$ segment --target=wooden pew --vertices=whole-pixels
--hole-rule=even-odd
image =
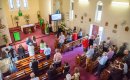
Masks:
[[[87,67],[86,70],[91,73],[92,73],[95,68],[97,67],[98,63],[98,61],[94,61],[90,60],[88,64],[87,63]]]
[[[103,71],[100,75],[100,80],[108,80],[110,75],[110,74],[106,68],[104,71],[103,69]]]
[[[78,56],[76,58],[76,64],[81,66],[81,65],[86,63],[86,56],[84,54],[83,56],[78,54]]]
[[[40,62],[41,61],[45,60],[45,55],[43,54],[38,54],[36,55],[22,59],[16,62],[16,66],[19,71],[29,67],[30,59],[34,57]]]
[[[61,47],[61,51],[64,52],[65,52],[71,49],[72,51],[73,49],[74,48],[78,46],[81,46],[81,41],[82,43],[83,38],[79,39],[68,43],[62,45],[64,46]]]
[[[110,72],[112,68],[112,66],[110,64],[107,68],[102,71],[100,76],[100,80],[108,80],[110,76],[109,70]],[[114,65],[116,65],[116,61],[118,61],[120,65],[122,61],[122,59],[120,58],[116,58],[114,62]]]
[[[29,77],[29,76],[32,71],[30,68],[26,68],[26,69],[16,72],[10,75],[5,77],[4,80],[25,80],[25,78]],[[41,62],[38,66],[39,68],[39,72],[42,70],[46,69],[48,66],[48,69],[51,64],[52,64],[53,60],[49,60]]]

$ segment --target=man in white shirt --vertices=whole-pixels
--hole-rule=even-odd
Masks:
[[[46,57],[47,61],[48,60],[50,59],[51,49],[47,44],[44,52],[44,53]]]
[[[34,56],[35,53],[33,44],[31,43],[29,43],[28,48],[29,57],[30,56]]]
[[[105,67],[105,65],[108,60],[107,53],[105,51],[102,55],[102,57],[98,59],[98,64],[99,62],[97,70],[98,71],[94,74],[96,75],[100,75],[101,70]]]
[[[65,40],[65,37],[61,31],[61,34],[58,39],[59,39],[59,47],[61,47]]]
[[[89,63],[90,59],[92,59],[94,53],[94,49],[92,45],[91,45],[89,50],[87,51],[86,56],[87,57],[86,60],[86,68],[88,63]]]

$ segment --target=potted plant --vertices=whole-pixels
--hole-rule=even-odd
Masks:
[[[24,15],[24,17],[26,24],[29,24],[29,20],[30,18],[29,14],[25,14],[27,15]]]
[[[19,27],[18,23],[19,19],[19,17],[17,16],[15,16],[14,19],[16,23],[17,27]]]

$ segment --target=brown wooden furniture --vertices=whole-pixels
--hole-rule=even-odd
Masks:
[[[35,24],[27,24],[29,25],[25,25],[21,26],[21,30],[22,30],[24,34],[32,33],[35,32]]]
[[[98,66],[98,61],[94,61],[90,60],[88,64],[87,63],[87,67],[86,70],[91,73],[92,73],[94,69]]]
[[[82,43],[83,38],[79,39],[68,43],[62,45],[64,46],[61,47],[61,51],[64,52],[71,50],[73,50],[73,48],[80,46],[81,46],[81,41]],[[56,44],[57,42],[57,40],[55,44],[55,45],[57,45],[59,44]],[[57,47],[57,46],[54,46],[56,47]]]
[[[83,55],[78,55],[76,58],[76,64],[81,66],[82,64],[86,63],[86,56],[85,55],[81,56]]]
[[[105,71],[104,69],[100,76],[100,80],[108,80],[110,75],[110,74],[106,68]]]
[[[45,60],[45,55],[43,54],[38,54],[36,55],[22,59],[16,62],[16,66],[19,71],[29,67],[29,65],[31,58],[35,57],[35,59],[37,59],[40,63],[40,61]]]
[[[29,76],[32,71],[30,68],[26,68],[26,69],[16,72],[10,75],[5,77],[4,80],[25,80],[25,78]],[[39,71],[45,69],[51,65],[53,61],[54,60],[49,60],[41,62],[38,66],[39,67]]]

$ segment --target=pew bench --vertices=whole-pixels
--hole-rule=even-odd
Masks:
[[[5,77],[4,80],[25,80],[25,78],[29,77],[29,76],[32,71],[30,68],[26,68],[26,69],[16,72],[10,75]],[[52,64],[53,60],[46,60],[48,61],[44,61],[40,63],[39,62],[38,69],[39,67],[39,72],[42,70],[46,69],[48,66],[48,69],[51,64]]]
[[[78,55],[76,58],[76,64],[81,66],[82,65],[86,63],[86,56],[85,55],[81,56],[83,55]]]
[[[16,66],[19,71],[29,67],[29,65],[31,58],[35,57],[39,62],[45,60],[45,55],[43,54],[39,54],[26,58],[22,59],[16,62]]]
[[[76,47],[81,46],[81,43],[83,38],[76,40],[62,45],[61,50],[62,52],[66,52],[67,51],[72,50]]]
[[[87,65],[87,66],[86,70],[91,73],[92,73],[94,69],[98,66],[98,61],[94,61],[90,60]]]
[[[108,80],[110,75],[110,74],[106,68],[105,71],[104,69],[100,75],[100,80]]]

